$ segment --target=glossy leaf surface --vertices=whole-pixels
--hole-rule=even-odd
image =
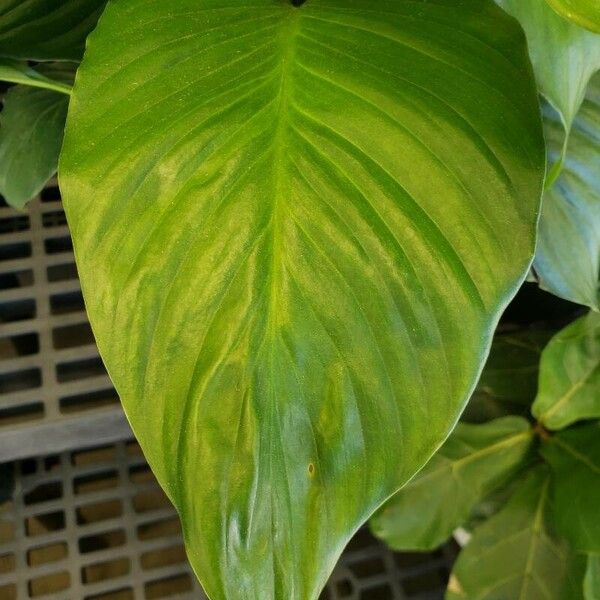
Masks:
[[[22,59],[37,60],[79,60],[83,54],[85,40],[90,31],[94,28],[107,0],[0,0],[0,56]]]
[[[584,99],[589,80],[600,68],[600,36],[583,29],[559,16],[542,0],[497,0],[500,5],[519,20],[526,33],[531,57],[539,87],[541,93],[559,113],[563,129],[556,137],[557,151],[552,153],[549,158],[551,167],[548,174],[548,184],[553,183],[561,170],[570,130],[574,119]]]
[[[591,80],[585,101],[574,123],[568,144],[567,153],[562,173],[554,185],[545,193],[539,231],[539,241],[534,265],[541,287],[561,297],[600,310],[600,168],[600,73]],[[561,151],[563,135],[562,127],[556,115],[550,110],[545,111],[545,127],[550,159],[556,159]]]
[[[533,415],[549,429],[557,430],[583,419],[600,418],[600,314],[592,312],[566,327],[554,337],[543,352],[540,371],[539,391],[532,408]]]
[[[600,600],[600,554],[590,554],[588,558],[587,568],[584,583],[584,594],[585,600]]]
[[[559,531],[578,551],[600,553],[600,520],[597,515],[600,504],[600,422],[596,421],[590,424],[569,429],[555,435],[542,445],[542,454],[552,467],[553,475],[553,515]]]
[[[56,173],[63,137],[69,99],[68,95],[42,88],[18,85],[9,89],[3,100],[4,107],[0,115],[0,193],[9,204],[17,208],[23,208],[27,202],[40,192],[48,180]],[[42,86],[48,81],[70,90],[74,74],[73,69],[57,65],[49,65],[41,68]]]
[[[286,0],[255,0],[251,6],[229,0],[121,1],[110,4],[91,37],[73,92],[61,167],[61,183],[89,314],[104,358],[150,464],[180,512],[191,562],[212,599],[315,599],[351,533],[424,464],[451,429],[474,386],[497,318],[525,275],[532,255],[544,160],[536,93],[521,30],[490,1],[383,1],[374,9],[370,0],[310,0],[297,9]]]
[[[559,14],[583,27],[600,34],[600,3],[596,0],[546,0]]]
[[[549,520],[549,497],[550,478],[544,467],[540,467],[531,473],[504,508],[487,522],[476,529],[471,540],[460,554],[450,580],[446,600],[539,600],[546,597],[555,600],[581,600],[583,596],[583,579],[587,561],[584,556],[575,554],[566,543],[553,535]]]
[[[499,486],[503,486],[526,464],[533,444],[533,433],[527,420],[517,417],[506,417],[480,425],[459,423],[447,441],[423,469],[379,510],[371,520],[371,530],[388,545],[396,550],[424,550],[435,549],[450,537],[455,529],[465,523],[474,507]]]
[[[475,391],[462,418],[469,422],[483,422],[511,414],[527,415],[537,392],[539,364],[542,350],[551,336],[550,332],[538,330],[526,330],[509,333],[497,334],[494,338],[491,351]]]

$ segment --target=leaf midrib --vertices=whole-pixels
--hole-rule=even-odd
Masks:
[[[534,434],[533,430],[529,429],[527,430],[512,434],[490,445],[476,450],[457,459],[453,459],[445,457],[445,462],[433,470],[413,480],[415,486],[419,485],[428,479],[445,472],[450,471],[454,477],[457,471],[464,465],[482,458],[501,450],[517,445],[529,438],[533,438]]]
[[[529,584],[534,572],[534,563],[538,546],[542,531],[544,510],[546,500],[550,481],[548,476],[543,484],[538,501],[533,521],[532,534],[530,541],[522,584],[519,595],[519,600],[525,600],[527,592],[529,588]]]
[[[274,192],[271,221],[272,243],[269,304],[267,325],[271,339],[275,332],[276,319],[272,318],[278,313],[280,278],[282,266],[282,237],[281,233],[283,216],[283,205],[285,201],[285,150],[287,146],[288,124],[286,117],[289,111],[291,92],[291,64],[295,54],[296,42],[299,32],[299,11],[294,9],[282,28],[280,35],[282,56],[280,74],[280,82],[276,104],[276,121],[273,143],[274,158],[273,167],[273,180]]]
[[[600,369],[600,361],[597,361],[592,367],[559,398],[548,408],[539,416],[539,420],[548,425],[548,419],[552,417],[582,389],[587,385],[590,380]]]
[[[275,379],[276,349],[275,339],[280,325],[280,292],[282,280],[283,260],[282,232],[285,203],[285,151],[287,146],[288,126],[287,115],[289,111],[291,91],[291,64],[295,55],[296,41],[299,31],[299,9],[292,9],[285,18],[280,33],[281,50],[282,54],[278,95],[276,99],[276,121],[273,142],[274,159],[272,172],[274,193],[273,197],[271,223],[271,261],[269,279],[269,294],[266,319],[266,328],[264,342],[268,343],[268,416],[269,429],[268,440],[268,464],[266,468],[270,482],[274,481],[273,472],[273,446],[276,436],[283,450],[283,444],[281,440],[281,432],[278,427],[279,413],[276,394],[273,385]],[[275,512],[275,495],[273,491],[270,496],[272,540],[277,539]],[[271,547],[272,575],[274,583],[277,579],[277,559],[272,545]],[[290,525],[292,520],[292,510],[289,484],[286,500],[289,513]],[[295,547],[292,542],[290,550],[294,564],[298,564],[295,554]],[[283,452],[283,475],[287,480],[287,467],[285,463],[285,456]],[[294,589],[294,580],[289,582],[290,589]]]

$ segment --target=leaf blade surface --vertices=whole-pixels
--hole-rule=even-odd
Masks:
[[[600,34],[600,5],[594,0],[547,0],[548,3],[560,14],[564,17],[569,19],[579,25]]]
[[[527,35],[530,53],[540,92],[558,112],[563,131],[556,130],[553,141],[557,147],[550,155],[547,188],[554,182],[562,170],[572,125],[584,99],[590,79],[600,68],[600,37],[562,18],[544,2],[536,0],[498,0],[498,4],[519,20]]]
[[[0,0],[0,56],[16,59],[47,61],[61,60],[76,61],[80,60],[83,54],[85,39],[94,27],[107,0]]]
[[[565,539],[569,540],[572,546],[579,551],[589,553],[598,553],[600,549],[600,525],[597,518],[597,508],[600,501],[600,422],[596,421],[568,429],[554,435],[542,445],[541,452],[553,470],[553,516],[557,529]]]
[[[580,600],[584,597],[582,584],[586,562],[585,557],[575,554],[565,541],[554,536],[549,517],[550,475],[544,467],[538,467],[529,474],[504,508],[487,522],[476,529],[470,541],[460,554],[449,583],[446,600],[469,600],[473,598],[480,600],[497,600],[512,598],[523,600],[536,600],[549,597],[559,600]]]
[[[519,417],[505,417],[480,425],[459,423],[447,441],[426,466],[376,513],[370,522],[372,531],[389,546],[396,550],[434,550],[450,538],[455,529],[466,522],[475,506],[496,489],[507,484],[516,473],[526,465],[533,445],[533,433],[527,421]]]
[[[192,564],[212,598],[315,598],[353,531],[428,459],[450,430],[474,385],[498,316],[524,277],[532,254],[544,160],[534,86],[521,33],[491,2],[383,2],[376,12],[367,1],[311,0],[298,9],[281,0],[260,0],[251,7],[214,0],[179,0],[174,6],[129,0],[109,5],[90,41],[72,96],[60,177],[87,305],[100,349],[151,466],[180,512]],[[482,110],[484,96],[498,111]]]
[[[554,430],[563,429],[579,420],[600,418],[600,314],[591,312],[565,328],[554,337],[543,351],[540,367],[540,378],[538,394],[532,407],[532,413],[546,428]]]
[[[568,300],[589,306],[597,311],[600,307],[600,179],[597,166],[600,161],[600,73],[591,79],[585,100],[574,122],[568,142],[566,156],[562,172],[552,187],[545,192],[539,230],[539,238],[534,267],[542,288]],[[550,159],[560,154],[563,135],[562,127],[554,113],[547,108],[545,115],[545,127]]]

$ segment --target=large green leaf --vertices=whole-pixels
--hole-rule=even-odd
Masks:
[[[59,154],[62,143],[69,99],[68,95],[45,89],[45,82],[50,81],[57,85],[70,89],[74,75],[73,69],[65,66],[57,65],[48,65],[42,68],[41,80],[35,79],[35,85],[40,84],[41,88],[21,85],[10,88],[5,95],[3,101],[4,106],[0,116],[0,192],[11,206],[21,208],[32,198],[39,193],[46,183],[56,172]]]
[[[41,60],[79,60],[82,56],[86,37],[95,26],[107,0],[0,0],[0,56],[22,59]]]
[[[421,472],[385,504],[371,520],[371,530],[395,550],[423,550],[434,549],[449,538],[455,529],[465,523],[474,507],[498,487],[503,486],[526,464],[534,440],[533,433],[527,421],[518,417],[506,417],[480,425],[474,425],[459,423],[447,441]]]
[[[491,351],[475,391],[463,416],[463,420],[470,422],[483,422],[509,414],[529,414],[531,404],[537,393],[539,363],[542,351],[551,336],[551,332],[539,330],[525,330],[516,332],[497,334],[494,338]]]
[[[491,3],[478,0],[384,0],[375,7],[370,0],[309,0],[297,9],[287,0],[256,0],[250,5],[230,0],[122,1],[110,3],[91,38],[73,92],[61,165],[61,183],[88,309],[103,357],[150,463],[181,514],[190,560],[212,599],[311,599],[317,596],[347,540],[363,521],[425,463],[450,431],[474,386],[499,315],[523,279],[532,255],[544,159],[536,92],[520,28]]]
[[[539,232],[538,248],[534,265],[541,287],[559,296],[600,310],[600,171],[597,167],[600,163],[600,74],[596,74],[591,81],[585,101],[573,125],[563,170],[558,180],[545,194]],[[562,128],[555,114],[547,109],[545,117],[549,157],[556,157],[560,152],[562,141]]]
[[[585,600],[600,600],[600,554],[590,554],[588,558],[587,568],[584,583],[584,592]]]
[[[533,415],[549,429],[561,429],[579,420],[600,417],[600,314],[591,312],[561,331],[554,337],[543,352],[540,368],[539,391],[532,408]]]
[[[598,515],[600,504],[600,421],[566,430],[553,436],[542,445],[542,454],[552,467],[553,475],[553,512],[558,531],[577,549],[583,552],[600,552],[600,521]]]
[[[586,564],[585,557],[575,554],[566,543],[553,535],[548,514],[550,477],[544,467],[538,467],[528,477],[503,509],[486,523],[476,529],[471,540],[459,556],[449,583],[446,600],[540,600],[546,598],[554,600],[579,600],[583,598],[583,580]]]
[[[584,99],[589,80],[596,71],[600,70],[600,36],[585,30],[559,16],[542,0],[497,0],[502,7],[519,20],[526,33],[531,57],[540,91],[558,112],[563,128],[560,132],[558,152],[549,155],[551,167],[548,176],[548,186],[556,179],[560,171],[566,150],[570,130],[574,119]]]
[[[600,33],[600,2],[597,0],[546,0],[559,14],[588,29]]]

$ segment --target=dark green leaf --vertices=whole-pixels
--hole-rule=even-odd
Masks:
[[[590,554],[588,558],[587,568],[584,583],[584,592],[585,600],[600,600],[600,554]]]
[[[527,462],[533,443],[533,433],[527,421],[518,417],[505,417],[483,425],[458,424],[448,440],[420,473],[387,502],[371,520],[371,530],[395,550],[427,550],[436,548],[450,537],[455,529],[466,522],[474,507],[494,490],[505,485]]]
[[[566,299],[600,309],[599,275],[600,271],[600,165],[600,73],[591,80],[585,101],[574,123],[568,145],[568,149],[562,174],[553,186],[545,193],[542,216],[540,222],[538,247],[534,265],[542,288]],[[547,110],[545,119],[549,155],[551,159],[559,155],[563,136],[562,127],[556,115]]]
[[[510,414],[527,415],[537,390],[539,363],[542,350],[551,336],[550,332],[533,330],[515,332],[495,335],[491,351],[475,391],[463,416],[463,420],[470,422],[483,422]]]
[[[543,352],[540,369],[539,391],[532,408],[533,415],[549,429],[555,430],[562,429],[579,420],[594,418],[600,418],[600,314],[591,312],[561,331],[554,337]]]
[[[552,467],[553,475],[553,516],[560,534],[570,541],[573,547],[583,552],[600,553],[600,521],[598,517],[600,504],[600,422],[595,422],[563,431],[553,436],[542,445],[542,454]]]
[[[548,175],[548,186],[555,180],[561,169],[570,130],[574,119],[584,99],[589,80],[596,71],[600,70],[600,36],[585,30],[559,16],[542,0],[497,0],[500,5],[519,20],[526,33],[531,57],[540,91],[558,112],[563,127],[556,139],[558,149],[549,156],[552,167]]]
[[[579,25],[600,34],[600,2],[597,0],[547,0],[548,3],[560,14],[566,18],[571,20]]]
[[[496,488],[481,501],[474,506],[468,519],[458,528],[454,532],[455,537],[460,544],[460,535],[465,533],[470,537],[474,529],[486,522],[503,508],[516,489],[520,485],[519,476],[512,478],[506,485]]]
[[[69,60],[78,61],[82,56],[86,37],[95,26],[107,0],[0,0],[0,56],[19,59],[38,60]]]
[[[524,278],[532,253],[544,162],[537,97],[521,30],[492,3],[479,0],[382,0],[375,11],[371,0],[309,0],[297,9],[287,0],[256,0],[250,5],[225,0],[123,1],[110,3],[90,41],[73,92],[60,176],[88,310],[105,361],[150,463],[181,515],[190,559],[212,599],[315,599],[346,542],[363,521],[425,463],[448,434],[471,393],[499,315]]]
[[[450,580],[446,600],[540,600],[546,598],[554,600],[579,600],[583,598],[582,582],[586,566],[585,557],[573,553],[567,543],[555,537],[549,524],[549,493],[550,477],[544,466],[532,471],[504,508],[486,523],[476,529],[471,540],[459,556]]]
[[[46,183],[56,172],[63,137],[69,99],[68,95],[35,87],[15,86],[6,93],[3,101],[4,107],[0,117],[0,192],[9,204],[17,208],[22,208],[30,200],[39,193]],[[61,82],[68,88],[72,83],[74,72],[72,68],[59,65],[48,65],[42,68],[42,76],[52,81]]]

